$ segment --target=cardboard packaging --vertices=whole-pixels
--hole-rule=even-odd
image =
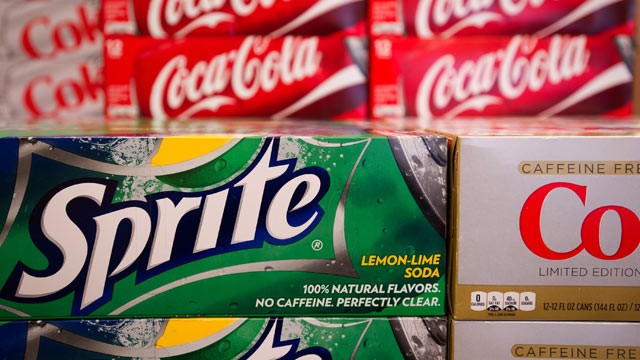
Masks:
[[[101,127],[3,130],[0,145],[4,158],[0,172],[0,211],[4,223],[0,235],[0,318],[130,317],[315,315],[438,316],[445,315],[446,138],[428,134],[378,134],[375,129],[352,123],[258,122],[177,122],[110,124]]]
[[[450,339],[450,360],[500,359],[608,359],[627,360],[640,359],[640,324],[625,322],[562,322],[558,321],[548,322],[522,321],[513,322],[499,321],[452,321]]]
[[[105,71],[106,117],[113,118],[147,117],[157,119],[224,117],[232,118],[245,117],[324,119],[365,119],[367,103],[368,48],[365,40],[357,37],[341,37],[293,36],[277,37],[257,36],[214,38],[159,39],[139,36],[114,36],[107,37],[105,45]]]
[[[369,25],[371,35],[404,35],[425,38],[444,38],[480,35],[484,36],[530,34],[545,36],[556,34],[597,34],[605,32],[623,32],[629,34],[633,32],[636,4],[634,0],[595,1],[591,0],[566,0],[560,1],[538,0],[515,1],[495,0],[477,0],[461,1],[439,0],[369,0]]]
[[[418,127],[449,136],[452,174],[450,184],[451,223],[450,298],[453,318],[463,320],[575,320],[640,321],[640,247],[640,219],[640,182],[640,125],[637,120],[615,121],[611,119],[569,119],[512,118],[496,119],[416,121]]]
[[[14,359],[60,359],[116,358],[121,359],[312,359],[387,359],[391,360],[416,359],[445,360],[447,348],[447,318],[350,318],[208,318],[186,319],[118,319],[49,321],[15,321],[0,325],[1,344],[3,358]]]
[[[45,118],[80,118],[101,116],[104,112],[103,75],[103,38],[99,24],[99,2],[95,0],[35,1],[3,0],[0,5],[0,122],[24,122]]]
[[[367,1],[363,0],[307,0],[285,1],[265,0],[243,1],[199,1],[133,0],[103,0],[103,23],[105,34],[127,34],[165,38],[170,37],[177,38],[197,36],[216,36],[263,35],[279,36],[288,35],[352,35],[365,36],[365,30]]]
[[[634,50],[631,36],[604,34],[595,36],[558,34],[544,37],[534,35],[486,36],[428,39],[381,36],[371,39],[370,114],[375,119],[394,117],[444,118],[514,116],[583,116],[606,115],[627,116],[631,114]]]

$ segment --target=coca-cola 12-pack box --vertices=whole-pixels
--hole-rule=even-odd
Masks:
[[[368,51],[365,40],[358,37],[338,37],[296,36],[274,37],[258,36],[210,38],[159,39],[135,36],[110,36],[105,43],[105,72],[106,114],[109,118],[138,116],[159,119],[212,117],[268,117],[278,119],[285,118],[364,119],[366,114],[367,96]]]
[[[427,118],[447,118],[481,116],[515,116],[596,115],[600,114],[627,115],[631,114],[631,86],[633,79],[633,49],[631,39],[623,35],[555,35],[544,37],[529,35],[465,37],[443,39],[431,39],[380,37],[372,39],[370,90],[371,114],[374,118],[400,116]]]
[[[209,0],[205,1],[183,0],[103,0],[104,34],[131,34],[158,38],[196,36],[263,35],[277,36],[292,35],[365,35],[366,0]]]
[[[369,25],[371,35],[405,35],[426,38],[448,38],[458,36],[534,34],[540,36],[546,36],[557,33],[568,34],[595,34],[611,31],[619,31],[629,34],[633,33],[635,12],[635,0],[447,0],[369,0]]]

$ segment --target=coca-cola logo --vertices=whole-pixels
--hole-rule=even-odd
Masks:
[[[99,103],[103,97],[102,80],[102,69],[96,69],[86,63],[81,63],[78,68],[77,77],[58,80],[51,75],[45,75],[36,77],[29,82],[26,87],[23,96],[23,100],[26,108],[33,118],[55,118],[62,114],[78,110],[89,103]]]
[[[513,17],[518,15],[528,8],[533,9],[538,8],[544,4],[545,0],[420,0],[415,13],[416,34],[421,37],[432,37],[436,33],[435,29],[439,29],[437,33],[445,37],[449,37],[460,31],[470,27],[482,28],[488,23],[501,21],[506,16]]]
[[[81,4],[76,7],[74,17],[55,22],[45,15],[36,17],[27,22],[21,32],[21,43],[24,51],[30,58],[53,58],[61,54],[71,53],[76,51],[86,44],[91,43],[97,43],[101,37],[99,28],[97,11],[92,11],[85,5]],[[46,41],[38,40],[40,39],[46,39]]]
[[[147,16],[147,21],[150,35],[158,37],[164,37],[170,34],[180,37],[186,35],[199,28],[205,27],[214,28],[224,22],[233,22],[236,16],[246,17],[254,13],[258,8],[267,9],[273,6],[276,0],[151,0]],[[231,12],[220,11],[228,2]]]
[[[323,55],[318,48],[319,39],[315,37],[286,37],[282,39],[280,50],[270,47],[276,40],[263,37],[250,36],[245,38],[238,49],[225,53],[218,54],[210,59],[196,62],[189,68],[187,55],[179,55],[169,60],[159,72],[151,88],[150,101],[150,110],[153,118],[165,118],[169,117],[188,118],[201,111],[216,111],[222,106],[234,104],[236,99],[248,100],[256,96],[259,91],[268,94],[281,84],[286,86],[313,76],[318,72]]]
[[[579,239],[566,239],[575,245],[573,249],[566,251],[553,250],[545,241],[541,228],[541,221],[543,204],[550,194],[556,190],[563,189],[573,192],[585,206],[587,201],[587,187],[571,183],[558,182],[545,185],[534,191],[524,203],[520,216],[520,228],[521,236],[525,244],[530,251],[540,257],[551,260],[564,260],[572,258],[584,251],[588,252],[593,257],[604,260],[618,260],[627,257],[636,251],[640,244],[640,220],[636,214],[628,208],[616,205],[609,205],[598,207],[587,214],[582,223]],[[600,227],[606,213],[614,213],[619,217],[621,230],[620,242],[614,254],[607,254],[603,251]]]
[[[454,116],[471,109],[481,110],[490,105],[498,105],[505,99],[517,99],[526,91],[536,93],[547,84],[556,85],[580,76],[586,71],[590,56],[586,36],[568,36],[556,35],[549,39],[547,48],[539,47],[540,38],[532,36],[513,36],[506,48],[484,54],[478,58],[464,61],[458,64],[455,57],[450,54],[445,54],[432,64],[419,84],[416,99],[416,112],[419,117],[429,118],[435,114],[445,117]]]

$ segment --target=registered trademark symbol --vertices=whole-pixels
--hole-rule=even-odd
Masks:
[[[316,251],[320,251],[323,247],[323,242],[320,240],[314,240],[311,245],[312,249]]]

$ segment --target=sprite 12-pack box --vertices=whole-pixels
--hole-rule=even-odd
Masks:
[[[0,344],[5,359],[160,359],[243,359],[247,360],[278,359],[299,359],[318,360],[341,359],[383,359],[388,360],[419,359],[446,360],[447,322],[444,317],[376,318],[209,318],[187,319],[93,319],[54,321],[16,321],[0,324]]]
[[[354,123],[207,122],[137,123],[40,127],[28,125],[21,129],[0,129],[0,219],[0,319],[26,319],[125,317],[316,315],[436,316],[444,314],[447,147],[446,138],[427,134],[379,131],[367,125]]]

